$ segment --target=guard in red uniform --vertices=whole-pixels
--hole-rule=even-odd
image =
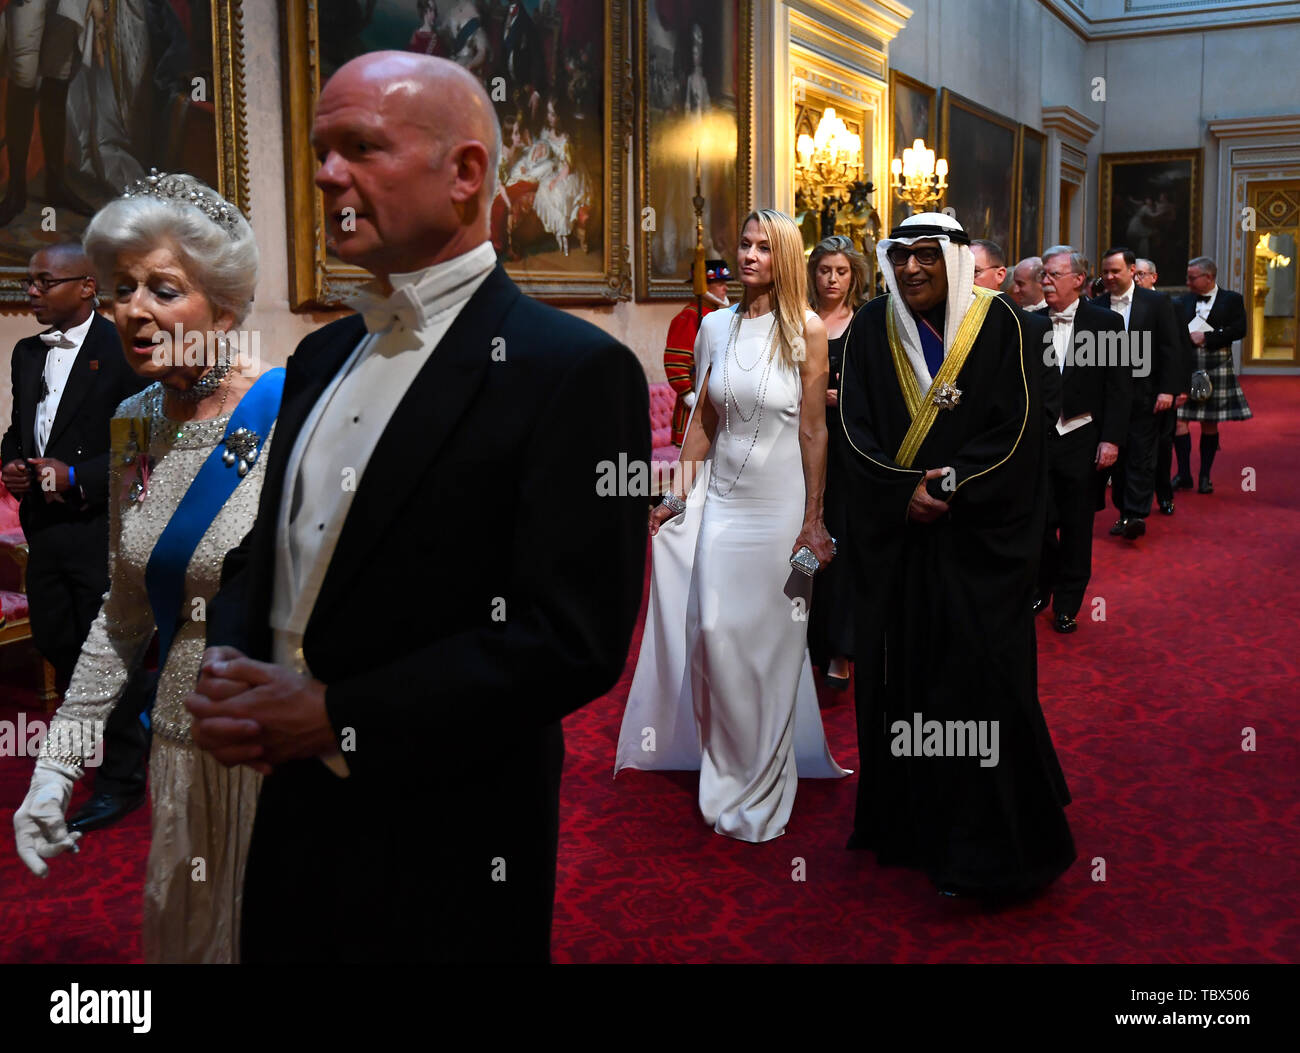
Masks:
[[[686,428],[695,399],[694,387],[696,382],[694,347],[701,317],[718,308],[730,306],[727,294],[727,284],[733,277],[724,259],[710,259],[705,262],[706,291],[698,303],[694,301],[687,305],[673,319],[669,326],[664,357],[665,377],[677,395],[672,422],[672,443],[680,447],[684,439]],[[688,283],[694,280],[694,263]]]

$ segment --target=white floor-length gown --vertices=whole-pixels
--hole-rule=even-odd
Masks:
[[[798,777],[835,778],[851,774],[836,763],[826,745],[806,643],[812,582],[789,566],[792,545],[803,523],[805,490],[798,430],[802,389],[798,370],[784,367],[778,352],[766,355],[775,342],[774,315],[738,319],[739,308],[715,311],[704,318],[695,347],[697,365],[708,365],[706,394],[719,417],[715,440],[689,494],[686,513],[663,525],[653,541],[651,595],[641,649],[621,728],[615,769],[700,770],[699,804],[705,820],[719,833],[750,842],[764,842],[784,834],[793,806]]]

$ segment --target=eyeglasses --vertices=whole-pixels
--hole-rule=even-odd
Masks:
[[[899,267],[905,266],[911,257],[915,257],[918,263],[923,266],[930,266],[939,262],[943,257],[942,249],[935,246],[925,246],[914,248],[900,245],[890,246],[885,255],[892,266]]]
[[[985,271],[995,269],[999,269],[994,266],[988,266],[986,267],[976,267],[973,273],[977,276]]]
[[[1057,281],[1065,279],[1076,273],[1069,269],[1055,271],[1049,271],[1045,270],[1043,276]]]
[[[24,284],[24,288],[34,286],[42,293],[47,292],[53,287],[67,282],[87,280],[90,276],[86,275],[58,278],[27,275]]]

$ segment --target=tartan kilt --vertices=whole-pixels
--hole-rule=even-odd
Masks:
[[[1230,348],[1208,351],[1203,348],[1197,348],[1197,369],[1205,369],[1208,373],[1213,389],[1209,400],[1203,403],[1195,403],[1189,399],[1178,411],[1180,421],[1221,421],[1250,419],[1253,415],[1234,373]]]

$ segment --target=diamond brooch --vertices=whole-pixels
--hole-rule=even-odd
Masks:
[[[933,403],[940,409],[952,409],[958,405],[962,396],[962,392],[949,382],[944,382],[937,387],[932,396]]]
[[[222,456],[223,462],[228,468],[238,464],[237,472],[240,477],[245,476],[252,465],[256,462],[260,438],[256,433],[240,426],[223,440],[226,449]]]

